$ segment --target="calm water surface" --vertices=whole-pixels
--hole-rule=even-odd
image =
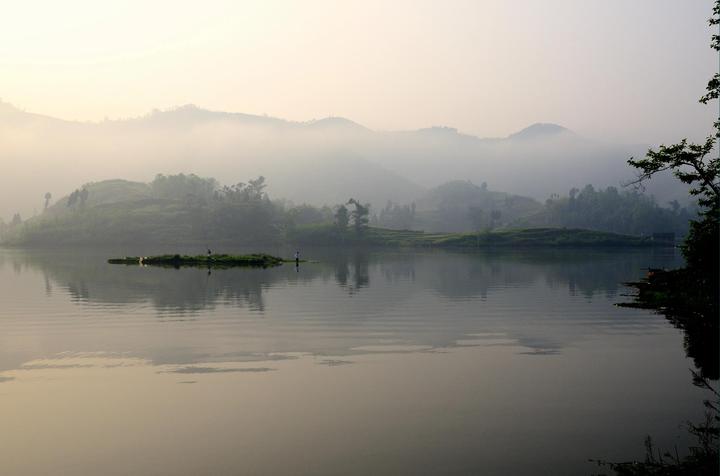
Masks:
[[[678,266],[680,258],[669,251],[541,251],[506,253],[458,253],[421,251],[304,250],[304,256],[319,262],[270,269],[182,270],[107,265],[105,259],[139,250],[55,251],[0,250],[0,475],[75,475],[404,474],[565,475],[599,472],[588,458],[619,460],[643,457],[643,438],[650,433],[661,447],[685,449],[689,442],[681,423],[701,418],[703,394],[689,383],[692,362],[685,357],[681,333],[651,312],[616,307],[628,290],[619,283],[639,278],[648,266]]]

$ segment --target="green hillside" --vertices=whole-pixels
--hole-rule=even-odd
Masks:
[[[223,243],[276,245],[285,243],[312,245],[426,246],[454,248],[466,248],[496,246],[644,246],[655,244],[647,238],[597,231],[590,231],[576,227],[560,228],[547,227],[539,228],[515,227],[502,223],[508,215],[528,213],[537,206],[532,201],[487,190],[465,182],[448,184],[432,196],[438,203],[420,202],[421,207],[438,206],[438,210],[426,212],[453,219],[452,210],[460,210],[465,199],[478,206],[496,204],[495,214],[477,210],[478,232],[452,232],[451,221],[445,221],[449,228],[442,232],[431,232],[391,229],[382,225],[367,227],[368,207],[351,208],[343,226],[337,226],[340,206],[319,208],[271,200],[264,191],[265,182],[262,177],[248,182],[222,187],[213,179],[181,174],[170,176],[159,175],[149,184],[119,180],[90,183],[60,199],[39,216],[0,228],[0,243],[7,245],[81,245],[147,243],[170,245]],[[365,221],[359,226],[354,225],[358,210],[363,210]],[[414,208],[403,207],[402,211],[414,212]]]

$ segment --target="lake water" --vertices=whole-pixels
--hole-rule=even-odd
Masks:
[[[105,259],[139,250],[55,251],[0,250],[0,475],[245,475],[402,474],[565,475],[601,472],[589,459],[625,460],[644,457],[643,438],[650,433],[661,448],[684,450],[690,442],[682,423],[701,419],[703,393],[691,385],[691,361],[684,355],[682,333],[653,312],[615,307],[629,290],[620,283],[639,278],[649,266],[677,266],[681,258],[671,250],[551,251],[457,253],[436,251],[303,250],[304,257],[318,262],[267,269],[168,269],[107,265]]]

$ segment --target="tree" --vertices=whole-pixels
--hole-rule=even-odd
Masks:
[[[688,424],[688,431],[697,438],[698,444],[691,447],[688,455],[681,459],[676,453],[674,457],[668,452],[663,456],[659,449],[653,447],[650,437],[646,439],[647,455],[644,462],[605,463],[618,475],[675,475],[718,474],[718,441],[720,416],[717,401],[720,396],[707,379],[717,379],[718,329],[718,298],[719,194],[718,172],[720,158],[710,156],[720,133],[720,118],[714,122],[714,133],[701,144],[688,143],[685,139],[671,146],[662,145],[656,150],[650,149],[643,159],[629,158],[628,163],[639,170],[637,180],[630,182],[642,187],[642,182],[663,171],[670,171],[682,182],[690,185],[690,194],[698,197],[701,210],[698,220],[693,220],[683,250],[687,263],[686,268],[648,273],[646,281],[636,286],[638,292],[635,305],[658,310],[685,333],[685,347],[687,355],[693,359],[700,370],[699,374],[692,370],[694,384],[712,392],[712,399],[704,401],[706,421],[699,425]],[[718,98],[720,90],[720,75],[715,74],[707,86],[707,92],[699,101],[705,103]],[[716,0],[710,25],[720,25],[720,0]],[[720,35],[714,33],[711,46],[720,53]]]
[[[346,231],[349,223],[349,218],[348,209],[344,205],[340,205],[335,213],[335,224],[339,231],[344,232]]]
[[[68,198],[67,205],[67,207],[72,207],[76,204],[80,197],[80,191],[76,189],[76,190],[71,193]]]
[[[249,180],[247,187],[248,195],[251,200],[261,200],[266,197],[264,190],[266,186],[265,180],[264,176],[259,176],[258,178],[253,180]]]
[[[168,175],[158,174],[150,185],[153,191],[158,198],[167,199],[182,199],[202,203],[207,203],[212,199],[213,195],[219,187],[218,182],[212,178],[204,178],[191,174],[186,175],[181,173],[176,175]]]
[[[45,201],[44,206],[45,211],[48,208],[50,200],[51,200],[52,196],[53,195],[49,192],[46,192],[46,194],[44,196]]]
[[[356,234],[362,234],[368,226],[369,209],[370,205],[368,204],[363,205],[358,201],[353,198],[351,198],[347,203],[349,206],[350,204],[354,205],[354,209],[351,213],[352,222],[355,230]]]
[[[89,195],[89,190],[84,186],[82,190],[78,189],[74,191],[69,195],[67,203],[67,207],[73,207],[79,204],[81,207],[85,205]],[[47,200],[47,193],[46,198]]]
[[[388,201],[385,208],[380,210],[380,216],[374,215],[373,225],[393,229],[411,229],[415,219],[416,208],[414,202],[410,205],[401,205]]]
[[[219,200],[234,203],[257,203],[267,200],[267,195],[264,191],[266,185],[264,176],[259,176],[257,179],[251,180],[246,184],[241,182],[230,186],[226,186],[215,193],[215,198]]]
[[[690,230],[683,247],[683,251],[688,267],[717,280],[720,257],[718,246],[720,239],[719,227],[720,223],[720,158],[717,151],[713,152],[717,140],[720,136],[720,116],[713,125],[714,131],[702,144],[689,143],[686,138],[675,144],[669,146],[661,145],[657,150],[649,149],[645,157],[640,159],[630,158],[627,163],[640,170],[638,176],[631,183],[642,187],[642,183],[660,172],[669,171],[682,182],[690,185],[690,194],[697,197],[701,209],[699,219],[691,221]],[[706,94],[700,98],[700,102],[705,104],[718,98],[720,90],[720,75],[716,73],[706,86]],[[720,0],[716,0],[713,10],[713,16],[709,21],[710,25],[720,25]],[[720,35],[714,34],[712,38],[711,47],[720,53]]]
[[[633,190],[625,190],[621,191],[614,187],[597,188],[585,186],[580,192],[577,188],[571,189],[568,196],[560,197],[555,194],[545,203],[545,225],[576,228],[584,228],[625,234],[642,235],[650,235],[657,232],[671,232],[683,237],[687,234],[694,209],[682,208],[678,202],[674,208],[661,208],[652,197]]]

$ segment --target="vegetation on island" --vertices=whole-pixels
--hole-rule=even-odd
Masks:
[[[278,266],[288,261],[281,258],[266,254],[233,255],[221,254],[198,255],[192,256],[176,254],[163,255],[143,257],[129,257],[108,259],[108,263],[113,264],[158,266],[179,268],[180,267],[201,267],[218,268],[241,267],[269,267]]]

